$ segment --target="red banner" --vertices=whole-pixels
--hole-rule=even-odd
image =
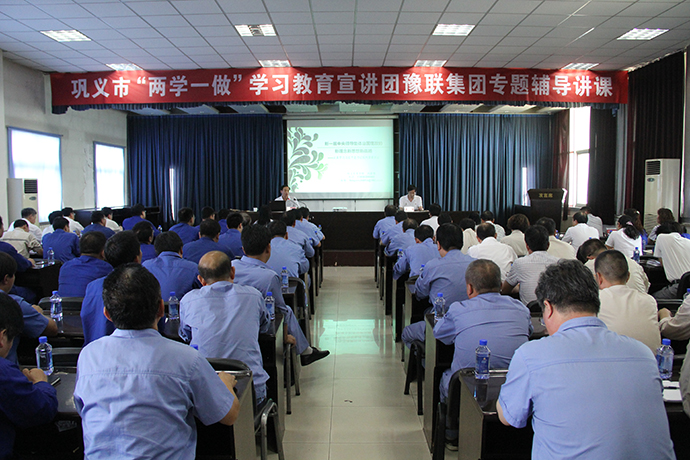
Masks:
[[[566,70],[415,67],[411,68],[282,68],[105,72],[85,73],[51,74],[53,106],[129,104],[243,102],[360,101],[441,101],[452,102],[477,101],[565,102],[576,103],[627,103],[627,72],[605,72]]]

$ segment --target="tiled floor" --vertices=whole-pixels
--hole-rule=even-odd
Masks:
[[[390,317],[386,317],[373,278],[373,269],[369,267],[326,267],[323,286],[317,298],[317,310],[314,319],[314,345],[331,351],[331,355],[323,360],[303,368],[300,379],[302,395],[293,398],[293,413],[286,417],[284,444],[286,460],[389,460],[429,460],[430,455],[422,430],[422,420],[416,413],[414,384],[409,395],[403,395],[404,375],[399,346],[395,345],[391,330]]]

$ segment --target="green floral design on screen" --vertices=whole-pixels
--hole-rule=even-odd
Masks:
[[[313,133],[313,135],[306,134],[302,128],[290,128],[287,133],[289,145],[292,147],[292,155],[289,160],[288,168],[289,184],[291,190],[298,191],[301,183],[310,179],[316,173],[321,180],[323,173],[327,170],[327,165],[321,162],[324,160],[324,153],[314,150],[310,150],[313,146],[313,141],[318,140],[318,133]]]

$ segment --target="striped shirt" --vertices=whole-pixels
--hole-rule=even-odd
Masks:
[[[537,299],[535,292],[540,274],[551,264],[558,262],[558,258],[544,251],[536,251],[526,256],[518,259],[514,261],[507,275],[506,280],[510,285],[514,286],[520,284],[519,294],[521,300],[526,306],[529,302]]]

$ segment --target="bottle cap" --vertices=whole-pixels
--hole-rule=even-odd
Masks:
[[[287,267],[285,266],[282,267],[283,270],[287,270]]]
[[[194,349],[198,351],[199,349],[198,345],[196,344],[191,344],[190,346]]]
[[[51,247],[49,247],[49,250],[53,250],[53,248]]]
[[[662,344],[665,345],[669,345],[670,347],[671,341],[672,340],[664,338],[663,340],[662,338]]]
[[[439,298],[443,297],[443,294],[442,293],[438,293],[437,296]]]
[[[487,344],[487,340],[483,339],[480,339],[479,343],[481,347],[482,346],[486,346]]]
[[[267,294],[267,296],[272,296],[272,291],[268,291]]]
[[[59,291],[56,290],[52,291],[53,296],[54,295],[56,295],[59,293],[57,292]]]
[[[175,295],[175,291],[171,291],[170,293],[170,297],[174,297]]]
[[[47,343],[47,336],[40,336],[39,339],[39,343]]]

